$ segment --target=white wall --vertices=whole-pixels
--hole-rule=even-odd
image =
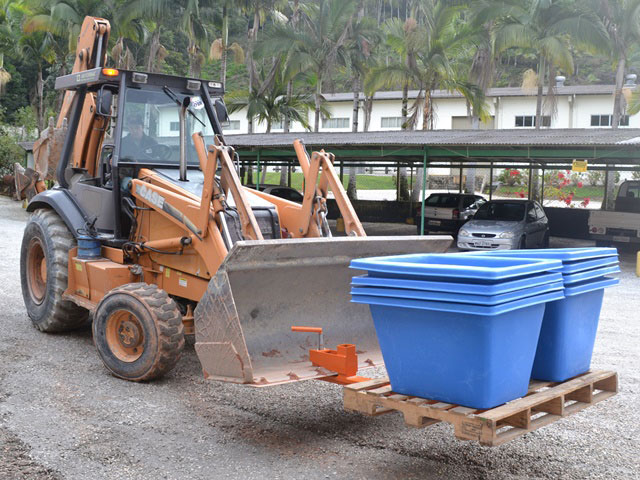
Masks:
[[[611,114],[613,109],[613,97],[609,95],[560,95],[556,97],[557,103],[557,115],[551,119],[551,128],[591,128],[591,115],[602,115]],[[535,116],[536,106],[536,95],[532,94],[525,96],[491,97],[486,98],[490,115],[495,116],[495,129],[515,129],[515,117],[525,115]],[[452,117],[467,116],[466,104],[464,98],[434,98],[435,120],[434,125],[436,129],[452,129]],[[383,128],[381,124],[383,117],[401,117],[401,100],[374,100],[369,131],[379,131],[400,130],[400,128]],[[349,118],[348,126],[341,128],[324,128],[321,120],[320,131],[329,132],[351,132],[352,101],[328,102],[327,107],[333,118]],[[245,109],[230,115],[231,119],[240,121],[240,130],[225,129],[228,134],[247,133],[248,125]],[[630,117],[630,127],[640,128],[640,113]],[[361,107],[359,113],[359,132],[364,130],[364,115]],[[266,124],[254,124],[254,133],[263,133],[266,129]],[[291,128],[292,133],[305,131],[301,124],[294,122]],[[422,129],[422,113],[420,104],[416,129]],[[313,131],[314,113],[312,109],[308,113],[310,127]],[[272,132],[280,132],[283,130],[272,128]],[[409,106],[413,104],[413,99],[409,99]]]

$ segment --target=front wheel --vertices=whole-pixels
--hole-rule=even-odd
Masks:
[[[152,380],[161,377],[176,366],[184,346],[184,330],[181,316],[177,304],[169,297],[167,293],[156,286],[143,283],[132,283],[113,289],[101,300],[96,309],[93,324],[93,337],[98,352],[106,368],[117,377],[136,382]]]

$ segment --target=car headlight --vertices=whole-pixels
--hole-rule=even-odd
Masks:
[[[506,231],[508,232],[504,232],[497,234],[497,238],[509,239],[514,238],[514,233],[512,232]]]
[[[461,228],[458,233],[459,236],[470,236],[470,235],[469,231],[468,231],[463,228]]]

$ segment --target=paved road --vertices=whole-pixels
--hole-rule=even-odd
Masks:
[[[342,411],[340,387],[320,382],[309,382],[259,389],[204,381],[193,348],[189,346],[179,366],[164,380],[148,384],[128,383],[109,376],[96,355],[89,330],[63,335],[48,335],[37,332],[28,321],[21,298],[18,260],[20,242],[26,216],[16,203],[0,197],[0,386],[0,479],[72,479],[351,478],[450,478],[454,479],[595,478],[638,478],[640,467],[640,321],[640,289],[631,260],[624,264],[622,286],[607,292],[593,367],[618,369],[621,376],[621,393],[612,399],[502,447],[491,449],[455,440],[448,425],[436,425],[423,430],[408,429],[397,415],[368,418]]]

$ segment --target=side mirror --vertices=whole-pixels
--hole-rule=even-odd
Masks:
[[[106,88],[103,86],[98,92],[96,106],[98,116],[99,115],[107,117],[112,117],[111,110],[113,97],[113,93],[111,89]]]
[[[214,109],[216,113],[217,118],[221,125],[229,123],[229,117],[228,112],[223,100],[217,97],[214,101]]]
[[[527,222],[531,223],[536,221],[536,220],[535,216],[534,216],[530,214],[528,214],[527,217]]]

